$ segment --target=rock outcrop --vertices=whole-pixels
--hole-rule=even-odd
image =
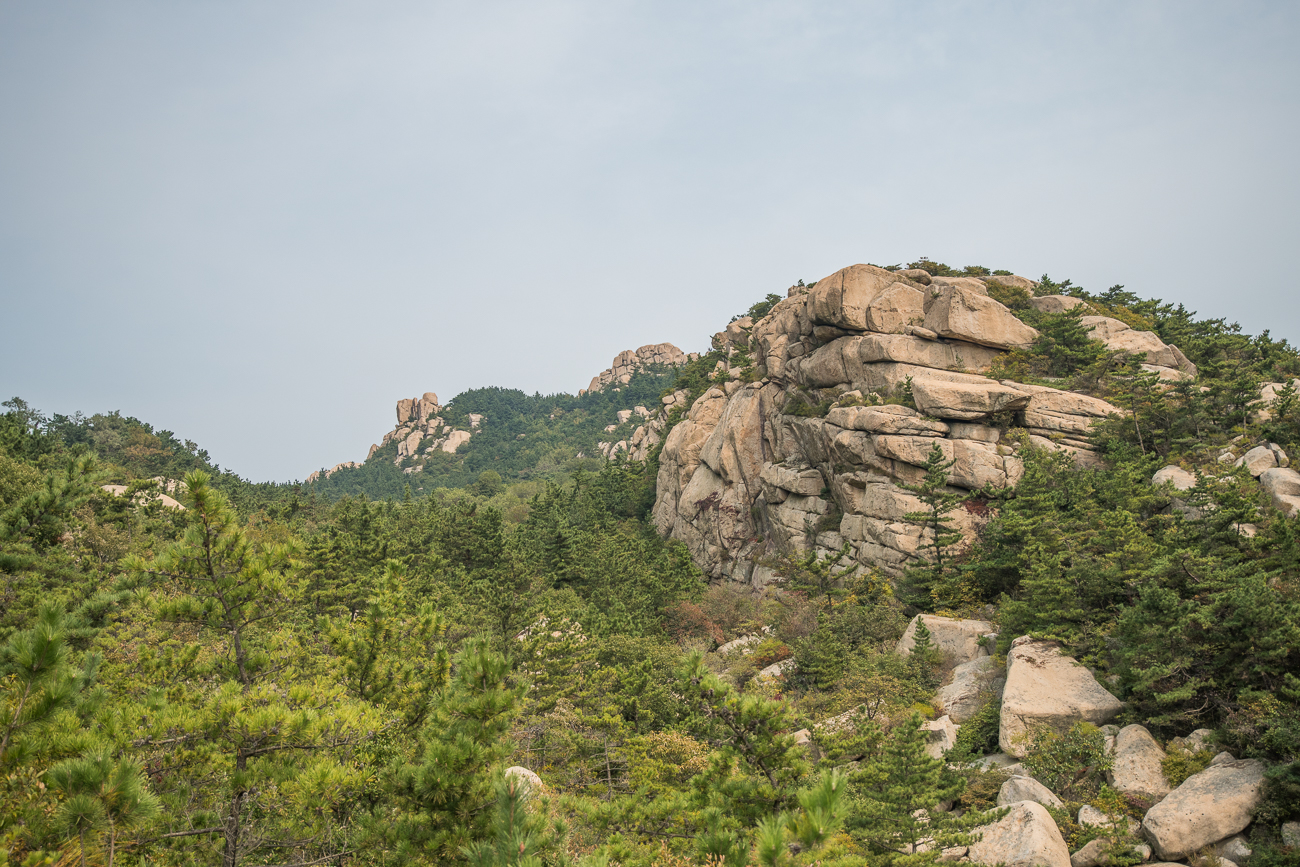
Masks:
[[[185,510],[185,506],[169,495],[160,493],[151,493],[142,491],[134,495],[133,501],[141,505],[156,501],[166,508],[178,510]],[[100,489],[117,496],[124,496],[128,490],[128,486],[113,484],[100,485]]]
[[[640,347],[635,350],[625,350],[617,355],[609,368],[596,375],[585,389],[580,390],[579,394],[594,391],[600,391],[612,384],[626,384],[637,371],[654,366],[679,366],[697,357],[697,353],[686,353],[671,343],[659,343]]]
[[[685,543],[708,576],[760,585],[776,577],[771,568],[754,563],[771,553],[835,552],[848,545],[852,561],[895,577],[924,554],[933,537],[908,516],[924,509],[923,503],[903,486],[918,483],[933,446],[953,464],[948,481],[955,491],[1014,486],[1023,473],[1022,449],[1037,448],[1065,451],[1083,466],[1100,461],[1088,435],[1093,422],[1122,411],[1101,400],[1061,390],[982,376],[1005,350],[1030,344],[1037,333],[987,293],[985,280],[968,277],[952,279],[854,264],[807,287],[795,287],[760,320],[738,319],[713,338],[722,355],[713,385],[686,407],[684,394],[675,395],[624,443],[608,443],[603,451],[642,457],[663,437],[653,518],[660,532]],[[949,515],[967,540],[988,520],[976,504]],[[669,431],[663,419],[680,407],[686,416]],[[1009,436],[1018,427],[1027,435]]]
[[[1152,332],[1136,330],[1120,320],[1103,316],[1085,316],[1080,320],[1084,327],[1089,329],[1093,338],[1101,341],[1108,349],[1145,357],[1146,364],[1164,379],[1184,379],[1196,376],[1197,369],[1176,346],[1167,345]]]
[[[1059,798],[1046,787],[1031,777],[1021,776],[1013,776],[1001,785],[997,799],[997,806],[1005,806],[1024,801],[1031,801],[1047,807],[1063,808],[1064,804]]]
[[[320,470],[314,471],[305,479],[305,483],[309,484],[321,478],[329,478],[335,473],[342,469],[359,467],[363,465],[363,462],[346,461],[337,464],[327,470]],[[371,453],[373,455],[373,447]]]
[[[1122,703],[1100,685],[1090,671],[1063,653],[1054,642],[1033,639],[1027,636],[1015,639],[1007,656],[1007,681],[1004,689],[1000,720],[999,745],[1004,752],[1019,757],[1024,757],[1034,726],[1045,726],[1064,734],[1077,722],[1085,721],[1100,725],[1114,718],[1122,708]]]

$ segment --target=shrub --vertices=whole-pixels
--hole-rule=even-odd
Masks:
[[[1194,753],[1176,749],[1169,751],[1161,762],[1161,769],[1163,774],[1171,787],[1177,787],[1188,778],[1206,768],[1213,757],[1213,752],[1208,749],[1203,749]]]
[[[974,757],[997,752],[999,748],[1000,702],[990,695],[973,716],[959,727],[955,748],[957,755],[968,755]]]
[[[1111,767],[1112,762],[1105,749],[1103,735],[1098,727],[1086,722],[1078,722],[1064,735],[1045,726],[1031,731],[1026,758],[1022,761],[1034,777],[1063,799],[1082,800],[1096,796],[1105,780],[1105,774]]]

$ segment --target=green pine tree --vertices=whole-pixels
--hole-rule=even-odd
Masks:
[[[923,478],[918,484],[899,484],[914,495],[925,505],[923,509],[904,515],[904,520],[923,529],[916,556],[920,563],[909,568],[906,583],[908,601],[914,604],[929,606],[931,590],[943,583],[951,568],[947,550],[962,539],[961,533],[954,528],[950,514],[962,505],[968,496],[956,493],[949,486],[949,472],[955,464],[955,460],[948,459],[936,438],[926,458]]]
[[[959,818],[937,807],[958,798],[965,788],[965,780],[941,760],[926,754],[926,734],[921,728],[921,716],[914,714],[890,732],[878,754],[865,760],[847,777],[854,800],[846,825],[850,833],[874,856],[872,862],[890,867],[910,867],[938,862],[943,849],[969,845],[978,839],[971,830],[997,819],[997,813],[970,811]]]

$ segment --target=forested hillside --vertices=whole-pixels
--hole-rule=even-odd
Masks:
[[[346,495],[366,495],[373,499],[401,496],[408,483],[416,496],[439,488],[464,487],[478,480],[480,474],[491,471],[506,483],[562,477],[579,469],[596,470],[603,462],[598,443],[630,433],[633,424],[619,421],[618,412],[640,405],[658,406],[662,393],[675,380],[676,369],[663,366],[638,370],[627,383],[581,394],[528,395],[516,389],[493,387],[470,390],[455,396],[441,412],[448,428],[470,431],[470,414],[483,417],[472,438],[452,454],[435,449],[417,462],[405,461],[405,468],[419,467],[419,473],[403,472],[396,441],[387,442],[359,467],[344,467],[307,485],[307,490],[330,500]]]
[[[814,366],[770,336],[822,303],[812,286],[762,300],[715,338],[715,351],[679,368],[637,373],[620,389],[544,397],[496,387],[463,393],[442,408],[449,428],[485,420],[462,449],[397,463],[396,442],[310,486],[254,484],[213,466],[199,446],[119,414],[48,418],[15,399],[0,422],[0,864],[916,865],[946,861],[1087,866],[1164,860],[1205,867],[1299,864],[1300,744],[1300,512],[1264,483],[1300,453],[1300,357],[1288,344],[1115,288],[1104,293],[924,260],[887,270],[855,265],[893,300],[959,296],[1033,330],[1032,340],[993,352],[906,318],[873,328],[807,322],[808,357],[840,359],[849,344],[967,353],[930,383],[910,367],[895,388],[808,379]],[[864,491],[886,488],[911,505],[886,523],[911,552],[852,544]],[[616,414],[638,404],[658,410],[661,426],[643,461],[596,459],[596,446],[655,422]],[[925,412],[939,382],[1004,399],[963,420],[968,404]],[[1168,829],[1215,783],[1192,848],[1178,849]],[[1140,352],[1114,348],[1113,335],[1089,315],[1159,337]],[[1115,409],[1106,415],[1038,412],[1028,395]],[[1102,710],[1033,715],[1076,687]],[[1047,696],[1025,687],[1025,671],[1058,668],[1069,683]],[[713,492],[681,482],[712,462],[736,474]],[[744,410],[793,457],[745,444]],[[851,462],[850,442],[875,443],[870,473]],[[969,469],[974,452],[996,460],[1001,476]],[[753,498],[725,513],[726,498],[752,482]],[[739,457],[753,453],[767,473],[742,476]],[[1053,417],[1073,428],[1042,435]]]

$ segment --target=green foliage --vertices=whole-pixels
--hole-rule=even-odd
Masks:
[[[964,722],[958,730],[954,754],[976,757],[999,752],[1000,702],[990,695],[980,706],[976,713]]]
[[[485,852],[473,844],[488,837],[494,820],[492,770],[509,752],[505,738],[524,692],[522,686],[511,686],[508,681],[509,666],[505,659],[481,643],[473,643],[459,653],[454,663],[455,676],[420,735],[419,754],[397,770],[395,787],[403,812],[396,826],[397,851],[404,861],[423,861],[430,856],[439,863],[459,860],[463,851]],[[520,833],[533,833],[526,823]]]
[[[956,461],[948,459],[937,440],[932,445],[923,466],[924,476],[917,484],[899,484],[902,488],[914,494],[924,505],[924,509],[904,514],[904,520],[922,528],[922,544],[918,546],[917,557],[921,564],[908,568],[904,599],[914,604],[927,603],[932,587],[943,583],[951,570],[946,551],[962,539],[960,531],[954,528],[951,513],[961,506],[967,497],[956,493],[949,486],[949,473]]]
[[[1210,761],[1213,757],[1213,752],[1207,748],[1194,752],[1189,752],[1184,750],[1170,749],[1161,761],[1161,770],[1166,780],[1171,787],[1175,788],[1183,783],[1186,779],[1208,767]]]
[[[937,808],[941,803],[958,799],[965,788],[965,779],[941,760],[926,755],[926,734],[921,728],[922,718],[914,713],[884,739],[878,753],[865,759],[847,777],[856,808],[845,823],[851,835],[874,856],[873,863],[900,865],[937,863],[942,849],[969,845],[979,838],[970,832],[979,826],[998,819],[1002,812],[969,811],[960,818]],[[933,848],[918,852],[922,840],[933,840]]]
[[[1106,772],[1111,769],[1112,761],[1105,749],[1103,735],[1098,727],[1086,722],[1077,722],[1064,734],[1047,727],[1039,727],[1029,732],[1025,757],[1022,761],[1033,777],[1066,800],[1085,801],[1096,796],[1104,785]]]
[[[538,867],[559,862],[558,851],[565,832],[564,823],[547,821],[534,807],[541,793],[532,792],[527,782],[520,776],[508,776],[495,783],[495,806],[488,837],[465,846],[462,851],[471,867]]]
[[[783,414],[799,417],[816,418],[826,417],[834,402],[834,398],[819,398],[805,391],[800,390],[793,393],[782,409]]]
[[[745,317],[749,317],[753,322],[757,322],[769,313],[774,306],[784,300],[781,296],[769,292],[764,299],[752,305],[745,313],[734,316],[731,320],[733,322]]]

